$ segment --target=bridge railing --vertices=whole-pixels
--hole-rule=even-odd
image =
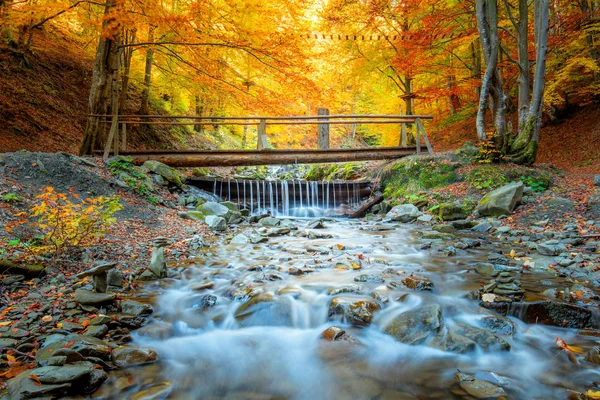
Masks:
[[[421,153],[421,139],[431,155],[433,150],[425,132],[423,120],[432,120],[433,116],[425,115],[399,115],[347,114],[329,114],[329,110],[325,108],[319,108],[318,115],[306,116],[249,116],[245,117],[205,116],[138,115],[120,115],[115,118],[111,115],[89,115],[90,118],[100,118],[100,123],[112,124],[109,136],[104,151],[104,157],[107,158],[111,151],[115,154],[128,151],[127,130],[128,125],[156,125],[177,126],[181,125],[202,126],[208,125],[212,126],[229,125],[256,126],[257,132],[257,150],[268,149],[267,126],[290,125],[318,125],[318,149],[323,150],[330,149],[329,131],[331,125],[400,124],[401,132],[398,147],[408,148],[407,126],[414,125],[416,129],[414,135],[417,153]]]

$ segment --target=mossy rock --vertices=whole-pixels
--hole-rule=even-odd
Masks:
[[[36,277],[41,275],[45,273],[45,267],[41,264],[16,264],[9,260],[4,259],[0,259],[0,270],[3,274],[5,273],[15,275],[23,275],[27,277]]]
[[[160,175],[166,180],[178,186],[182,186],[182,182],[181,178],[176,170],[160,162],[153,160],[149,160],[144,162],[143,166],[154,173]]]
[[[388,198],[393,198],[406,196],[420,192],[426,189],[432,189],[446,186],[458,180],[455,170],[459,165],[448,162],[446,158],[426,157],[417,157],[413,156],[395,162],[382,173],[382,185],[384,189],[384,196]]]
[[[443,221],[451,221],[456,220],[465,219],[466,217],[464,209],[460,206],[453,203],[443,203],[439,205],[438,214],[439,219]]]
[[[194,168],[192,172],[192,175],[196,177],[203,177],[208,176],[212,173],[211,172],[208,168],[201,167],[203,168]]]

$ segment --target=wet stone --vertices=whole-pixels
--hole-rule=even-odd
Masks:
[[[157,357],[157,353],[153,350],[135,346],[122,346],[113,350],[112,355],[112,361],[117,367],[124,368],[148,363],[156,361]]]
[[[329,289],[328,292],[329,295],[333,296],[344,293],[360,294],[362,290],[360,285],[352,284],[348,284],[350,285],[345,285]]]
[[[395,317],[384,327],[383,331],[391,335],[399,341],[408,344],[414,345],[423,343],[430,335],[437,333],[442,325],[441,312],[440,306],[436,304],[428,304],[430,305],[420,306],[400,314]]]
[[[369,283],[384,283],[385,281],[383,278],[377,275],[369,274],[362,274],[354,278],[355,283],[356,282]]]
[[[432,291],[434,284],[427,278],[422,276],[410,275],[402,280],[402,283],[408,288],[419,291]]]
[[[342,337],[346,332],[341,328],[334,326],[328,328],[320,334],[326,340],[330,341],[334,341]]]
[[[341,316],[345,320],[354,325],[359,326],[366,326],[370,324],[375,312],[381,309],[381,307],[377,301],[370,297],[339,296],[332,299],[329,306],[329,317],[331,318],[336,315]]]
[[[458,372],[455,377],[461,388],[465,390],[470,395],[478,399],[495,399],[506,394],[505,393],[504,389],[487,381],[476,379],[472,376]]]

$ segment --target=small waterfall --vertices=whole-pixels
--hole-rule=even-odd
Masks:
[[[250,192],[250,213],[253,214],[254,212],[253,192],[253,188],[252,181],[249,182]]]
[[[344,210],[360,206],[367,187],[367,183],[340,181],[317,181],[295,180],[286,181],[266,180],[246,180],[234,178],[230,179],[210,179],[205,190],[211,191],[216,197],[239,204],[243,208],[248,208],[249,214],[269,213],[273,216],[317,217],[327,213],[331,215],[339,215],[339,211],[332,211],[343,206]]]

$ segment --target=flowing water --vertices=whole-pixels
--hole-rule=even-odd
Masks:
[[[353,182],[291,180],[293,181],[257,180],[250,180],[226,179],[213,182],[212,192],[215,196],[238,204],[242,207],[249,209],[251,214],[269,213],[274,216],[288,216],[304,218],[317,217],[325,215],[334,215],[356,207],[360,205],[364,197],[371,194],[367,189],[362,189],[361,183]]]
[[[424,304],[440,304],[445,328],[463,324],[483,328],[483,318],[494,314],[464,296],[487,281],[472,271],[472,264],[486,259],[491,249],[468,250],[465,255],[446,257],[439,251],[417,250],[422,243],[411,226],[404,225],[385,225],[345,220],[326,221],[327,228],[317,232],[333,237],[317,239],[291,236],[271,237],[268,243],[239,245],[224,244],[220,238],[193,258],[173,268],[179,272],[173,279],[147,285],[143,292],[154,302],[155,314],[149,328],[169,333],[155,339],[143,333],[135,335],[135,344],[157,349],[161,359],[160,363],[123,372],[129,385],[112,385],[118,399],[149,384],[171,381],[174,399],[292,399],[305,400],[338,399],[470,399],[456,385],[454,376],[459,370],[504,387],[510,399],[566,399],[570,388],[581,390],[600,378],[600,371],[590,363],[575,366],[554,343],[559,336],[569,343],[589,348],[594,342],[577,335],[577,331],[539,325],[528,325],[514,318],[515,335],[503,337],[512,345],[510,351],[485,351],[480,348],[465,354],[455,354],[422,345],[413,346],[400,343],[381,329],[399,314]],[[341,296],[363,298],[375,292],[382,308],[367,327],[354,327],[338,316],[329,316],[330,291],[345,285],[360,285],[360,294],[345,293]],[[422,292],[387,285],[392,281],[412,273],[428,276],[434,284],[433,292]],[[537,300],[545,287],[539,282],[553,280],[556,286],[565,285],[561,280],[547,275],[525,274],[520,278],[529,300]],[[325,341],[320,334],[333,325],[343,328],[356,340]],[[385,278],[385,283],[356,282],[355,278],[363,274],[372,274]],[[241,306],[258,293],[267,300],[241,312]],[[301,276],[288,274],[289,268],[306,270]],[[310,220],[295,220],[301,231]],[[313,203],[309,194],[305,201]]]

